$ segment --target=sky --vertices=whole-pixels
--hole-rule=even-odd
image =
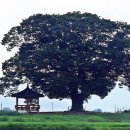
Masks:
[[[130,25],[130,9],[129,4],[130,6],[130,0],[0,0],[0,42],[5,34],[13,27],[19,25],[20,22],[22,22],[22,19],[28,18],[31,15],[39,13],[44,14],[63,14],[69,12],[76,11],[87,12],[91,13],[96,14],[102,18],[109,19],[113,21],[121,21],[126,22]],[[124,86],[121,90],[117,85],[111,92],[110,94],[103,99],[101,99],[97,96],[93,95],[91,99],[88,102],[84,104],[84,108],[91,111],[99,108],[106,112],[113,112],[118,109],[130,109],[130,101],[129,103],[130,96],[130,92],[126,86]],[[51,100],[46,97],[41,99],[40,98],[41,110],[42,111],[54,111],[66,111],[71,105],[71,101],[67,99],[60,101],[55,99]],[[0,76],[2,76],[1,65],[2,67],[2,62],[3,62],[8,59],[15,54],[16,50],[12,50],[12,52],[7,52],[5,46],[0,45]],[[3,107],[9,107],[12,109],[14,109],[15,102],[15,98],[6,97],[0,96],[0,105],[1,103]],[[53,104],[53,109],[52,107]]]

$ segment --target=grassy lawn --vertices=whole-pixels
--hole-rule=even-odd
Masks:
[[[120,113],[115,114],[107,113],[100,113],[96,114],[92,113],[78,114],[40,114],[31,115],[25,114],[15,114],[11,113],[13,114],[0,114],[0,130],[130,130],[130,114],[126,113]]]

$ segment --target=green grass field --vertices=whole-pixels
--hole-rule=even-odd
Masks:
[[[130,130],[130,114],[126,113],[120,113],[115,114],[107,113],[93,113],[77,114],[73,114],[65,113],[67,114],[62,113],[58,114],[32,114],[34,115],[29,114],[25,114],[9,113],[2,113],[4,114],[0,114],[0,130]]]

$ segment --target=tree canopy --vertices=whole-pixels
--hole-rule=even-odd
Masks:
[[[91,97],[92,94],[96,94],[102,98],[104,97],[114,88],[117,81],[120,81],[121,85],[125,85],[130,86],[129,75],[129,59],[130,61],[129,50],[130,26],[125,23],[121,22],[114,22],[106,19],[102,19],[96,15],[88,13],[73,12],[61,15],[50,15],[46,14],[46,15],[39,14],[31,16],[29,18],[22,21],[19,26],[13,27],[4,37],[2,41],[2,45],[5,45],[9,51],[14,47],[18,47],[19,49],[15,56],[4,62],[2,67],[4,76],[1,79],[1,88],[10,89],[11,87],[16,88],[19,84],[23,84],[28,80],[32,84],[32,88],[38,91],[42,91],[45,95],[51,98],[57,98],[59,99],[68,98],[72,99],[72,111],[83,111],[83,101]]]

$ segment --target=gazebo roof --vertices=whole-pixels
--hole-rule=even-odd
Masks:
[[[40,94],[34,91],[27,86],[27,88],[22,91],[11,95],[11,97],[25,98],[36,98],[43,97],[43,94]]]

